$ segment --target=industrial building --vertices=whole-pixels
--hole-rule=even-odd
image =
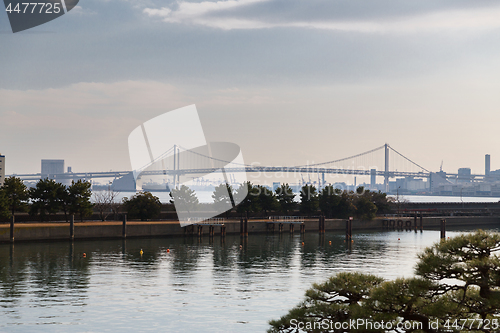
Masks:
[[[41,162],[41,178],[44,179],[46,178],[53,179],[55,174],[63,174],[64,172],[64,160],[46,159],[42,159]]]

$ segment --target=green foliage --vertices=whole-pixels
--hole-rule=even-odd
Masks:
[[[449,291],[460,291],[452,301],[464,307],[470,313],[476,313],[482,317],[486,317],[499,313],[500,305],[500,257],[494,253],[500,251],[500,234],[493,234],[481,230],[473,234],[463,235],[439,243],[427,249],[420,255],[416,270],[417,274],[429,280],[439,283],[436,293],[445,293]]]
[[[0,191],[0,217],[5,218],[6,218],[10,217],[10,213],[8,203],[8,201],[4,192],[2,191]]]
[[[144,221],[158,217],[161,211],[161,203],[158,197],[155,196],[149,192],[140,192],[129,198],[123,198],[123,202],[126,210],[130,218],[134,219],[138,218]]]
[[[240,186],[236,191],[235,195],[235,199],[240,202],[236,209],[238,213],[245,213],[247,214],[253,211],[259,211],[260,207],[257,198],[259,194],[257,189],[249,182],[243,182]]]
[[[324,187],[319,194],[319,207],[321,211],[326,217],[331,218],[338,216],[339,206],[341,200],[341,196],[342,191],[340,189],[336,189],[331,185],[327,185],[329,186]]]
[[[369,220],[373,219],[378,211],[377,202],[378,202],[382,208],[382,201],[388,202],[384,195],[383,197],[377,193],[366,190],[362,187],[357,188],[356,192],[341,191],[340,189],[336,189],[330,185],[322,189],[319,195],[319,205],[320,209],[324,215],[330,218],[346,218],[351,216],[355,216],[361,219]]]
[[[354,205],[356,209],[356,213],[355,214],[358,218],[366,220],[370,220],[374,218],[375,218],[377,211],[377,206],[372,202],[371,202],[369,198],[363,195],[359,195],[354,198]]]
[[[274,194],[271,190],[264,186],[256,185],[258,186],[255,186],[252,192],[258,193],[257,197],[256,195],[257,204],[261,211],[265,213],[266,214],[270,212],[278,209],[279,205],[275,195]]]
[[[47,218],[63,209],[63,207],[67,199],[67,191],[65,186],[60,183],[55,182],[54,180],[46,178],[37,182],[36,186],[30,189],[29,192],[31,203],[29,212],[31,216],[39,215],[41,221],[43,221]]]
[[[292,187],[291,189],[288,183],[287,184],[283,184],[279,187],[276,190],[276,198],[278,202],[279,210],[284,213],[288,215],[289,213],[293,212],[297,204],[294,199],[295,199],[295,195],[293,192]]]
[[[311,215],[317,213],[319,205],[317,190],[313,185],[306,185],[302,187],[300,194],[301,203],[300,204],[300,212],[304,214]]]
[[[214,207],[217,212],[225,212],[227,217],[228,216],[233,207],[233,190],[231,186],[227,183],[223,183],[216,187],[215,188],[212,197],[214,203]]]
[[[376,212],[379,214],[386,214],[391,212],[391,204],[389,198],[387,198],[387,194],[380,191],[376,192],[375,192],[367,190],[363,192],[363,197],[365,197],[376,206],[377,210]]]
[[[287,314],[278,320],[270,321],[271,328],[268,332],[298,332],[302,331],[294,327],[294,323],[293,319],[303,322],[305,327],[310,326],[312,329],[301,330],[310,332],[324,332],[324,329],[313,329],[321,326],[317,325],[324,320],[335,322],[344,322],[353,319],[362,318],[366,315],[363,306],[373,288],[382,283],[383,279],[370,274],[354,273],[340,273],[321,284],[314,284],[312,288],[307,291],[305,300]]]
[[[420,255],[415,278],[400,278],[393,281],[386,281],[371,275],[356,273],[341,273],[329,279],[326,283],[318,285],[307,291],[305,300],[280,319],[270,322],[271,328],[268,332],[369,332],[372,327],[360,326],[347,330],[321,329],[319,325],[325,319],[335,322],[343,322],[354,319],[362,319],[366,321],[390,323],[393,328],[404,322],[410,326],[398,326],[397,332],[466,332],[493,331],[488,329],[478,330],[479,320],[473,326],[471,320],[499,319],[500,313],[500,264],[497,252],[500,251],[500,234],[478,231],[474,233],[459,236],[439,243],[427,249]],[[390,330],[380,329],[376,332],[395,332]],[[297,322],[301,322],[304,329],[298,328]],[[461,325],[468,319],[468,325]],[[419,329],[411,325],[421,325]]]
[[[172,188],[170,192],[171,202],[175,204],[176,211],[181,212],[193,212],[199,209],[199,202],[197,197],[195,191],[190,189],[187,185],[182,185],[179,189]]]
[[[16,177],[11,176],[11,177],[5,179],[4,184],[0,190],[4,195],[5,200],[8,207],[12,215],[14,215],[16,211],[21,212],[26,210],[27,204],[29,200],[29,194],[27,188],[21,179]]]
[[[91,183],[86,181],[78,180],[75,184],[74,180],[68,188],[67,202],[69,203],[69,210],[70,214],[80,214],[80,219],[82,222],[84,217],[91,216],[93,212],[93,205],[90,200],[92,195],[91,188]]]

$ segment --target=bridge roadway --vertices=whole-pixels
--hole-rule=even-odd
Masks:
[[[288,167],[244,166],[238,167],[224,168],[225,173],[237,173],[241,172],[256,173],[278,173],[293,174],[300,173],[304,174],[311,173],[338,174],[368,176],[372,175],[370,170],[363,170],[332,168],[302,167]],[[66,179],[82,179],[105,178],[119,178],[131,173],[131,171],[111,171],[107,172],[85,172],[75,173],[49,174],[50,178],[61,180]],[[161,170],[141,172],[141,176],[152,175],[175,175],[198,174],[202,175],[212,173],[221,170],[214,168],[204,168],[202,169]],[[426,172],[416,172],[388,171],[389,178],[402,177],[429,178],[431,174]],[[43,175],[38,173],[36,174],[14,174],[9,176],[14,176],[26,181],[33,180],[39,180]],[[471,180],[481,179],[485,176],[474,174],[469,176]],[[375,175],[383,177],[386,175],[386,172],[377,170]],[[450,173],[445,176],[454,179],[459,175]]]
[[[258,173],[281,173],[292,174],[301,173],[305,174],[310,173],[338,174],[353,175],[362,175],[367,176],[371,175],[371,170],[364,170],[329,168],[299,167],[275,167],[254,166],[250,167],[240,167],[224,168],[225,173],[237,173],[241,172]],[[82,172],[44,175],[58,180],[69,179],[113,178],[119,178],[131,173],[131,171],[111,171],[109,172]],[[220,169],[210,168],[202,169],[165,170],[147,171],[141,173],[142,176],[151,175],[169,175],[202,174],[209,174],[213,172],[220,171]],[[418,172],[410,172],[390,171],[388,174],[390,178],[399,177],[405,177],[410,176],[420,178],[428,178],[430,173]],[[30,180],[39,180],[43,174],[38,173],[36,174],[15,174],[11,175],[27,181]],[[387,174],[383,171],[376,171],[376,176],[384,176]]]

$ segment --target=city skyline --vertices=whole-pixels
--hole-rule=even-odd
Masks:
[[[387,143],[429,170],[438,171],[443,160],[443,170],[455,173],[459,168],[470,167],[473,173],[484,173],[484,154],[491,154],[491,170],[500,169],[500,152],[497,144],[500,101],[497,96],[499,67],[497,40],[499,6],[489,2],[446,1],[438,4],[426,0],[415,4],[386,1],[373,6],[357,1],[315,1],[291,3],[277,0],[201,1],[105,1],[87,0],[63,17],[25,32],[11,34],[5,11],[0,16],[0,38],[4,46],[1,50],[0,111],[3,127],[0,136],[0,153],[6,156],[6,174],[40,172],[40,159],[62,159],[76,171],[131,170],[126,142],[130,131],[147,120],[170,110],[196,103],[208,141],[230,141],[241,146],[247,163],[258,162],[264,165],[299,165],[322,162],[350,156]]]

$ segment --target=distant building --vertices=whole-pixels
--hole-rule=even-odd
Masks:
[[[430,175],[430,190],[433,194],[434,193],[439,191],[439,186],[445,184],[452,184],[447,180],[446,176],[446,172],[442,171],[438,171],[440,172],[431,172]]]
[[[375,188],[377,184],[376,183],[376,169],[371,169],[370,172],[370,186],[371,188]]]
[[[471,182],[471,169],[469,168],[459,168],[458,171],[458,182]]]
[[[3,186],[5,178],[5,156],[0,154],[0,186]]]
[[[64,160],[50,160],[42,159],[41,162],[41,178],[43,179],[47,178],[51,179],[55,179],[54,175],[57,174],[63,174],[64,172]]]
[[[485,156],[485,176],[488,177],[490,173],[490,156],[491,155],[487,154]]]

